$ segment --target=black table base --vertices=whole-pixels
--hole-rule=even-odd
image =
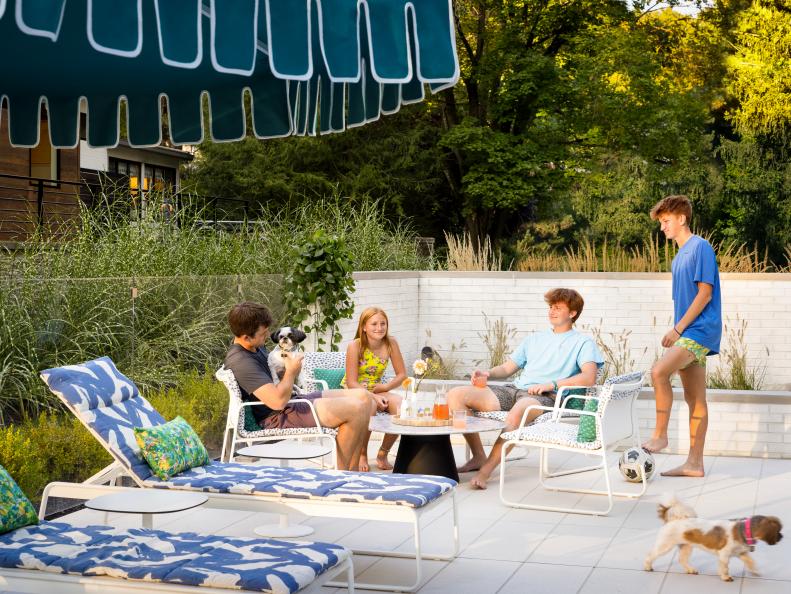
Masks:
[[[449,435],[402,435],[398,448],[393,473],[419,474],[425,474],[443,476],[459,482],[459,477]]]

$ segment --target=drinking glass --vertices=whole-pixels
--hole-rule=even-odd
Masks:
[[[454,410],[453,413],[452,427],[461,429],[466,428],[466,422],[467,412],[464,408],[460,410]]]

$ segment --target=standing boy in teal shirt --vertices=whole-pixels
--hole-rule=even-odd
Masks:
[[[686,462],[677,468],[663,472],[662,476],[683,476],[704,477],[703,453],[708,422],[706,395],[706,357],[719,353],[722,328],[720,283],[716,259],[712,246],[704,239],[692,233],[689,227],[692,211],[689,199],[685,196],[667,196],[653,207],[650,214],[653,220],[658,220],[667,239],[676,240],[679,250],[672,264],[672,293],[674,304],[674,326],[662,337],[661,345],[667,349],[662,357],[653,367],[652,375],[656,404],[656,426],[652,438],[642,445],[651,452],[661,451],[668,445],[667,433],[673,396],[670,379],[674,373],[678,372],[682,382],[685,400],[689,408],[690,450]]]

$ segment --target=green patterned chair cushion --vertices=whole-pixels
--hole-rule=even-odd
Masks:
[[[38,523],[38,517],[34,507],[4,467],[0,466],[0,535],[19,528]]]
[[[597,440],[596,421],[595,416],[589,415],[580,415],[579,428],[578,427],[577,441],[581,443],[593,442]],[[586,401],[583,411],[596,412],[598,407],[598,400],[593,399]]]
[[[329,389],[341,389],[341,382],[345,374],[345,368],[338,368],[326,369],[316,368],[314,371],[314,379],[326,381]]]
[[[135,428],[134,432],[136,441],[146,461],[155,475],[161,479],[165,480],[188,469],[209,464],[210,460],[208,453],[198,436],[192,428],[182,417],[179,416],[167,423],[147,428]]]
[[[256,420],[253,414],[251,406],[243,406],[244,416],[244,427],[245,431],[249,432],[260,431],[261,427]]]

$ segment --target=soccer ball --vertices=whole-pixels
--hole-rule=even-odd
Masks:
[[[619,460],[619,469],[626,480],[630,482],[641,482],[644,474],[647,481],[651,478],[656,468],[654,459],[650,452],[641,447],[631,447],[624,451]]]

